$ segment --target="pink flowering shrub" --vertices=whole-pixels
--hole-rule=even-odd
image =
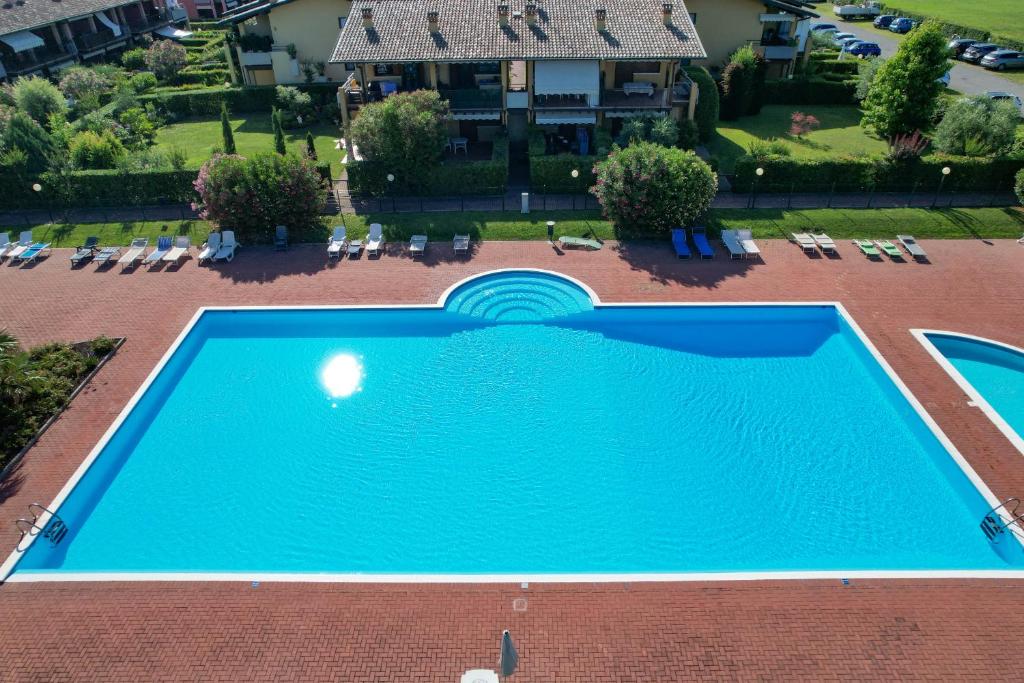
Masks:
[[[790,135],[800,138],[804,135],[820,127],[820,122],[815,116],[801,112],[794,112],[791,116],[791,125],[789,131]]]
[[[148,49],[145,56],[146,65],[162,81],[171,80],[177,77],[179,71],[187,65],[187,56],[186,49],[181,45],[170,40],[156,40]]]
[[[320,229],[320,215],[327,201],[326,183],[309,160],[297,156],[265,153],[249,158],[236,155],[216,154],[202,166],[193,185],[200,198],[193,206],[201,218],[216,222],[220,228],[234,230],[239,241],[270,242],[276,225],[286,225],[295,241],[299,241],[304,233],[318,240],[323,236],[314,233]]]
[[[604,160],[597,163],[593,169],[597,179],[591,191],[602,206],[605,217],[612,221],[619,237],[657,237],[672,228],[689,225],[709,208],[717,190],[717,178],[708,165],[691,151],[664,147],[648,142],[636,142],[624,149],[616,149]]]

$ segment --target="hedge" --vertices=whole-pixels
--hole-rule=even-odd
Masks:
[[[948,191],[970,191],[987,192],[1012,190],[1015,174],[1024,167],[1023,159],[957,157],[942,155],[931,155],[914,162],[892,163],[881,157],[844,157],[833,159],[807,159],[788,157],[771,157],[759,159],[746,155],[736,160],[733,188],[737,192],[749,192],[754,185],[755,171],[758,167],[764,168],[764,174],[757,182],[759,191],[774,192],[802,191],[807,192],[848,191],[934,191],[938,188],[942,167],[949,166],[952,171],[943,186]]]
[[[820,105],[853,105],[857,103],[855,95],[857,80],[846,80],[838,82],[819,77],[770,80],[765,82],[764,99],[765,104]]]
[[[933,17],[927,15],[907,12],[902,9],[889,7],[883,2],[880,6],[894,14],[906,17],[919,22],[929,20],[938,25],[941,31],[948,36],[957,35],[961,37],[995,43],[1012,50],[1024,50],[1024,42],[1016,39],[989,32],[984,30],[954,23],[937,20]]]
[[[179,71],[177,80],[181,83],[186,84],[218,85],[230,80],[229,70],[222,68],[203,68],[187,67]]]
[[[717,85],[705,67],[685,67],[685,71],[698,87],[698,99],[694,115],[694,119],[697,126],[699,137],[702,142],[706,142],[714,137],[719,116],[719,99]],[[763,96],[767,91],[763,91]]]
[[[191,91],[187,90],[157,93],[140,96],[139,100],[144,103],[152,101],[160,107],[180,117],[199,115],[219,115],[222,102],[226,104],[230,113],[269,112],[276,102],[276,86],[249,86],[247,87],[222,87]],[[314,84],[293,84],[299,89],[311,94],[314,104],[323,104],[334,103],[339,83],[316,83]],[[225,70],[225,78],[229,78]]]
[[[844,60],[836,59],[828,59],[826,60],[816,60],[816,66],[818,73],[830,73],[851,76],[857,76],[860,60],[848,59]]]
[[[534,192],[545,194],[586,194],[596,181],[593,171],[594,166],[602,157],[589,155],[585,156],[564,153],[555,155],[529,156],[531,188]],[[579,170],[578,177],[572,177],[572,170]]]
[[[421,195],[481,195],[504,194],[507,188],[509,150],[507,138],[502,137],[494,140],[491,159],[487,161],[477,161],[442,163],[432,169],[425,179]],[[386,196],[388,169],[375,162],[365,160],[347,164],[348,184],[350,192],[355,195]]]
[[[140,204],[182,203],[191,202],[196,198],[192,184],[197,176],[197,169],[188,170],[136,171],[125,173],[115,170],[101,170],[79,171],[72,173],[69,185],[69,205],[76,207],[99,206],[124,206]],[[31,190],[32,181],[19,176],[0,176],[0,191],[5,195],[5,204],[19,208],[39,207],[57,209],[65,205],[51,179],[44,175],[38,182],[43,186],[43,190],[37,193]]]

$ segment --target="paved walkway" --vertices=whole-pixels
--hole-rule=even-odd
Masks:
[[[521,683],[714,680],[1016,680],[1024,666],[1017,635],[1024,626],[1024,580],[893,581],[643,584],[454,586],[224,583],[7,584],[0,587],[0,680],[429,681],[453,683],[466,668],[495,667],[501,630],[511,628],[521,655]],[[50,501],[109,425],[199,305],[382,303],[421,303],[434,301],[449,285],[468,275],[500,267],[538,267],[564,272],[590,284],[605,301],[724,301],[839,300],[844,304],[972,465],[1000,497],[1024,494],[1024,459],[907,333],[910,326],[960,330],[1016,344],[1024,343],[1024,248],[1010,241],[925,241],[932,264],[869,262],[842,244],[840,259],[809,258],[786,241],[764,241],[764,262],[679,262],[664,245],[610,243],[600,252],[560,252],[543,242],[493,242],[481,244],[468,259],[435,244],[425,262],[413,261],[397,246],[379,260],[355,260],[327,267],[322,247],[300,247],[283,254],[256,248],[243,249],[233,263],[201,268],[189,260],[181,268],[129,273],[68,268],[66,249],[29,268],[0,266],[0,323],[27,344],[105,335],[127,335],[127,343],[27,456],[0,493],[0,548],[12,548],[17,536],[10,523],[33,501]],[[526,597],[526,611],[514,611],[512,600]]]

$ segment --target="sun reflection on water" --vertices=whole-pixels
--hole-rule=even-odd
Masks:
[[[364,376],[364,370],[361,358],[349,353],[340,353],[331,357],[323,367],[320,374],[321,383],[332,399],[349,397],[362,389],[362,383]]]

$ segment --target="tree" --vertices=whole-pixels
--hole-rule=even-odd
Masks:
[[[866,99],[871,86],[880,68],[884,65],[886,60],[880,57],[875,57],[877,58],[861,60],[858,65],[858,69],[857,84],[855,94],[857,101],[862,102]]]
[[[81,169],[111,169],[116,167],[118,161],[126,155],[125,148],[119,139],[108,129],[99,134],[89,131],[83,131],[75,135],[70,142],[69,153],[74,166]]]
[[[801,112],[793,112],[791,116],[791,125],[789,130],[789,134],[799,138],[817,128],[820,127],[820,122],[815,116]]]
[[[434,168],[439,164],[448,134],[447,123],[448,105],[434,90],[421,90],[408,93],[394,94],[383,101],[365,105],[351,125],[351,138],[374,176],[384,177],[394,175],[393,191],[415,193],[423,189]]]
[[[741,62],[730,62],[722,72],[720,118],[725,121],[735,120],[746,114],[752,100],[752,94],[755,76],[753,67],[747,65]]]
[[[305,154],[308,158],[315,161],[318,159],[315,144],[314,138],[311,131],[307,131],[305,144],[306,144]]]
[[[226,103],[222,101],[221,106],[221,113],[220,118],[221,122],[223,149],[225,154],[231,155],[236,154],[236,146],[233,136],[233,132],[228,115]]]
[[[1015,192],[1019,202],[1024,206],[1024,169],[1022,169],[1016,174],[1015,181]]]
[[[20,78],[13,84],[12,93],[18,110],[22,111],[39,124],[45,125],[52,114],[64,114],[67,109],[65,98],[58,89],[48,80],[41,77],[33,76],[28,78]]]
[[[63,73],[59,83],[59,89],[66,96],[79,100],[89,97],[98,98],[104,91],[110,87],[110,83],[107,78],[94,69],[79,66],[68,69]]]
[[[595,164],[596,184],[590,189],[601,205],[606,217],[612,221],[619,237],[653,236],[692,222],[709,208],[717,190],[717,178],[709,166],[692,152],[664,147],[647,142],[638,142],[624,149],[616,149],[605,159]]]
[[[1015,107],[1010,102],[997,102],[983,95],[959,99],[948,106],[944,116],[935,131],[934,144],[940,151],[949,154],[974,156],[994,154],[1009,149],[1014,142],[1019,115]]]
[[[297,156],[262,153],[248,159],[242,156],[216,154],[202,166],[193,185],[201,200],[194,206],[201,218],[214,221],[223,229],[235,230],[241,239],[257,242],[270,242],[276,225],[286,225],[296,236],[305,230],[316,230],[320,224],[320,214],[327,202],[327,186],[311,161]]]
[[[713,79],[704,67],[685,67],[685,71],[697,87],[698,95],[694,118],[698,131],[700,140],[706,142],[713,138],[716,132],[716,125],[719,118],[720,103],[718,89]]]
[[[45,171],[56,152],[55,146],[50,134],[24,112],[19,111],[12,116],[8,125],[5,140],[5,146],[12,149],[20,149],[27,156],[26,167],[30,173],[39,173]]]
[[[284,135],[281,113],[276,107],[272,109],[272,126],[274,138],[274,142],[275,150],[278,154],[282,155],[286,154],[286,145]]]
[[[887,138],[928,128],[940,93],[945,86],[937,80],[950,68],[945,36],[937,24],[929,21],[916,29],[900,45],[895,55],[879,68],[865,98],[862,125],[872,129],[881,137]]]
[[[156,40],[146,52],[145,61],[149,69],[154,72],[158,79],[166,81],[175,79],[178,73],[187,63],[187,53],[183,46],[169,40]]]

